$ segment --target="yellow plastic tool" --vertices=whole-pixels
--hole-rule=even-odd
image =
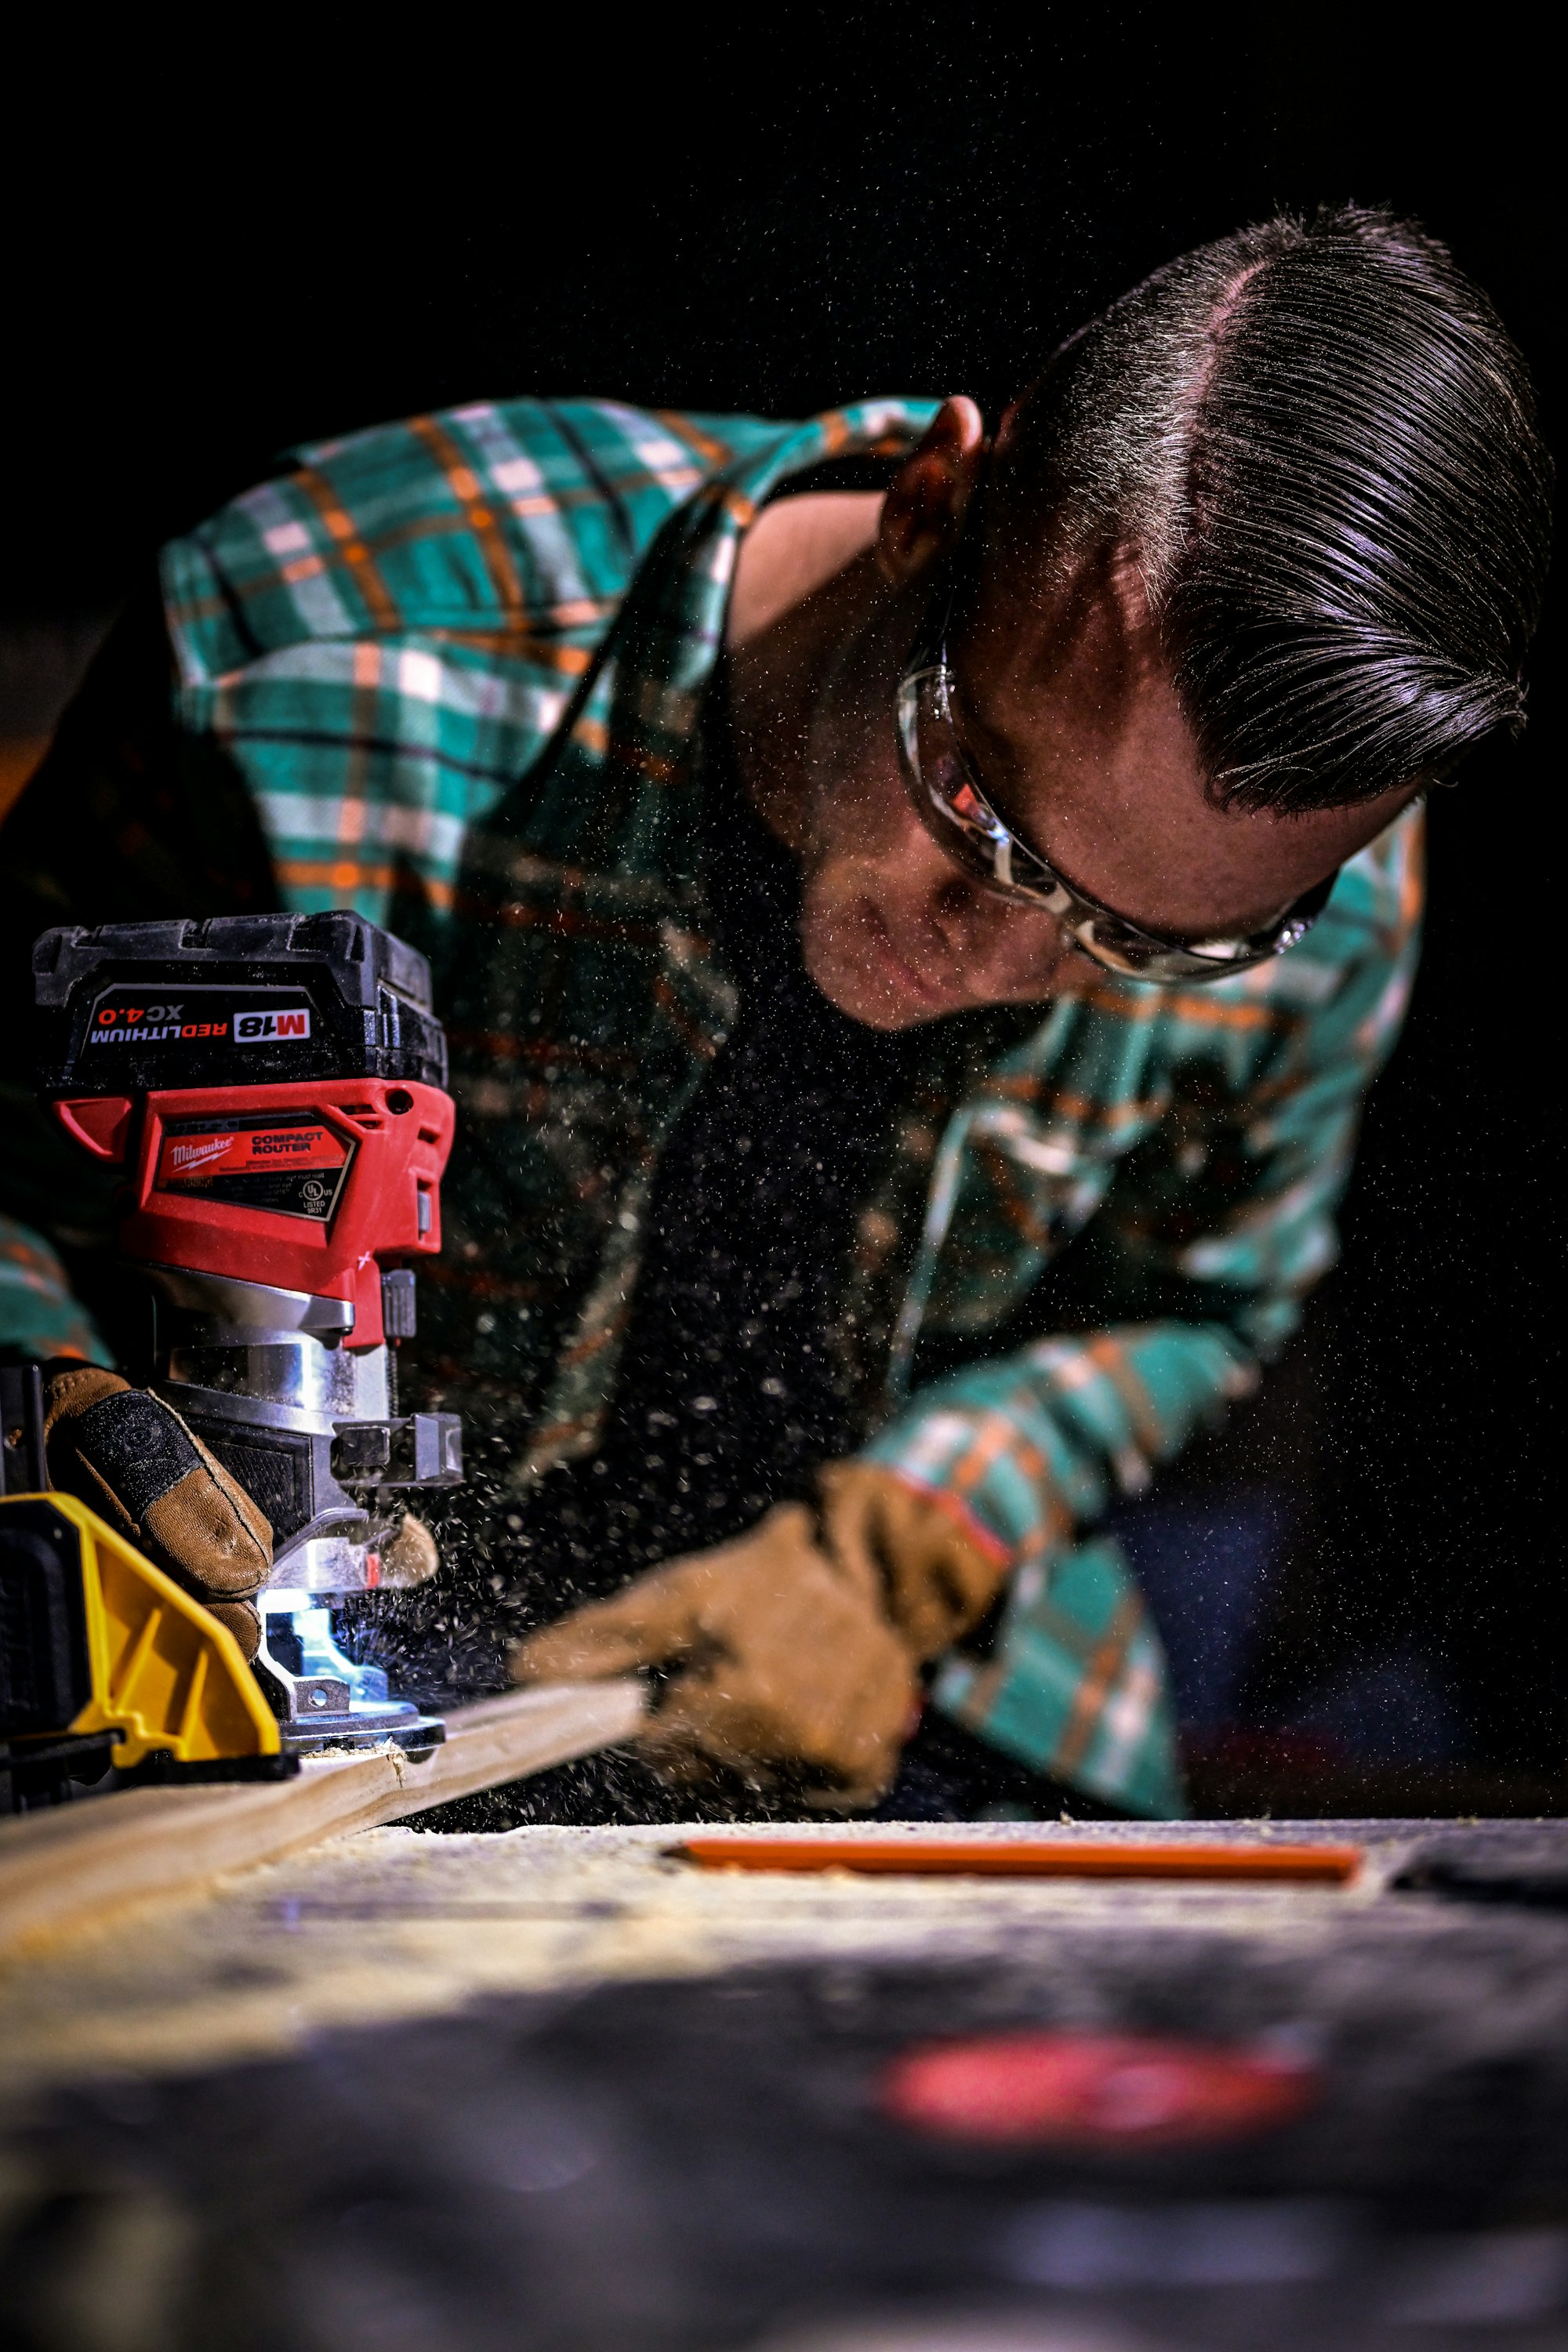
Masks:
[[[231,1633],[85,1504],[65,1492],[0,1497],[0,1512],[42,1505],[74,1531],[79,1549],[91,1695],[63,1730],[76,1735],[119,1729],[124,1736],[113,1753],[117,1769],[131,1770],[160,1748],[184,1764],[279,1754],[279,1727]]]

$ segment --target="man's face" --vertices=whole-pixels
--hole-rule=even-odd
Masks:
[[[1259,929],[1381,831],[1411,795],[1410,786],[1354,808],[1289,815],[1224,810],[1208,795],[1206,770],[1161,656],[1135,568],[1110,550],[1041,586],[1005,588],[983,577],[973,616],[952,643],[958,725],[975,776],[1004,822],[1085,892],[1147,930],[1182,940]],[[922,825],[902,781],[894,725],[894,688],[931,590],[930,576],[916,574],[842,651],[816,699],[809,750],[812,793],[801,927],[804,958],[817,984],[847,1014],[878,1029],[901,1029],[968,1007],[1042,1000],[1087,982],[1095,970],[1044,909],[998,898],[953,865]]]

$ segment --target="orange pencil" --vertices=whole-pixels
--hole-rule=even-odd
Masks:
[[[1196,1880],[1269,1880],[1343,1885],[1355,1875],[1363,1857],[1359,1847],[1336,1844],[1074,1842],[1046,1840],[795,1840],[719,1836],[692,1838],[670,1851],[704,1868],[766,1872],[819,1873],[835,1870],[877,1874],[979,1874],[1005,1876]]]

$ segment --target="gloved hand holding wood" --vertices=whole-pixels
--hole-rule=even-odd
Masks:
[[[245,1655],[254,1655],[259,1641],[259,1618],[250,1598],[263,1584],[271,1568],[272,1531],[267,1517],[172,1408],[148,1391],[132,1389],[121,1376],[96,1366],[58,1360],[44,1369],[45,1433],[49,1475],[55,1485],[86,1502],[204,1603],[235,1635]]]
[[[804,1802],[832,1810],[868,1804],[886,1790],[918,1714],[919,1688],[909,1651],[888,1622],[874,1584],[846,1570],[819,1546],[813,1514],[802,1504],[778,1506],[743,1538],[657,1569],[609,1601],[588,1606],[528,1640],[514,1655],[513,1675],[525,1682],[601,1678],[652,1666],[674,1669],[639,1747],[661,1776],[676,1782],[700,1780],[717,1764],[766,1782],[804,1782]]]
[[[779,1506],[741,1540],[653,1570],[613,1600],[586,1607],[523,1643],[513,1658],[519,1681],[594,1679],[653,1667],[673,1670],[640,1748],[665,1779],[699,1779],[715,1763],[765,1780],[805,1780],[806,1803],[840,1810],[871,1803],[887,1790],[919,1713],[918,1663],[937,1654],[984,1615],[1010,1565],[1003,1546],[988,1553],[979,1534],[932,1497],[875,1465],[846,1462],[823,1473],[820,1520],[800,1504]]]

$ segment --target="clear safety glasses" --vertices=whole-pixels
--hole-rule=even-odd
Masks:
[[[897,689],[897,730],[905,782],[926,830],[952,861],[989,890],[1014,901],[1045,908],[1089,956],[1104,968],[1133,979],[1167,983],[1216,981],[1287,951],[1311,928],[1331,896],[1336,875],[1313,887],[1262,930],[1247,936],[1179,941],[1150,934],[1079,890],[1009,830],[985,798],[960,740],[952,706],[956,682],[946,647],[953,598],[951,587],[942,604],[938,626],[923,631]]]

